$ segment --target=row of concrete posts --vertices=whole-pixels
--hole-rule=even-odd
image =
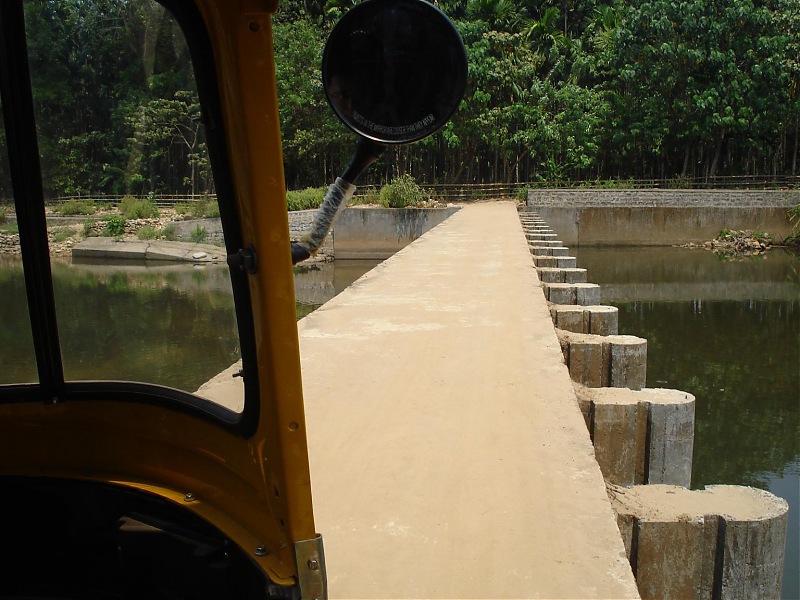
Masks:
[[[695,397],[680,390],[646,388],[647,340],[630,335],[618,335],[618,308],[601,304],[601,286],[587,282],[587,270],[576,267],[576,259],[535,212],[521,211],[520,217],[576,394],[589,431],[639,591],[644,599],[753,599],[780,598],[789,507],[786,501],[760,489],[719,484],[702,490],[690,490],[694,433]]]

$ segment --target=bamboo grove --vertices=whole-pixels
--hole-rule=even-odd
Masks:
[[[436,135],[412,146],[392,148],[370,172],[371,183],[383,183],[405,172],[426,183],[523,182],[625,179],[712,179],[718,176],[797,176],[800,125],[800,0],[539,0],[440,0],[433,2],[454,20],[466,44],[469,62],[469,88],[454,118]],[[195,87],[183,36],[164,9],[151,0],[26,0],[26,21],[46,192],[50,197],[79,194],[213,193]],[[290,190],[327,184],[345,167],[354,146],[354,135],[338,122],[327,105],[320,79],[320,59],[327,33],[353,0],[283,0],[273,21],[286,180]],[[0,198],[10,197],[4,141],[0,137]]]

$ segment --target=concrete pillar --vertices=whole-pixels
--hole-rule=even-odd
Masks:
[[[589,317],[589,325],[587,333],[599,335],[618,335],[618,308],[614,306],[598,305],[583,306]]]
[[[559,305],[553,304],[549,306],[551,318],[555,327],[564,331],[576,333],[589,333],[585,322],[584,307],[576,305]]]
[[[553,247],[541,245],[537,245],[533,246],[534,245],[529,246],[531,254],[541,256],[553,256]]]
[[[604,336],[610,348],[610,369],[609,386],[639,390],[646,386],[647,343],[645,339],[627,335]]]
[[[541,282],[546,283],[564,283],[563,271],[560,269],[548,267],[544,267],[542,268],[537,268],[538,275]]]
[[[625,387],[636,390],[644,388],[646,379],[646,340],[633,336],[622,335],[604,336],[576,333],[560,330],[556,330],[572,380],[588,387]],[[550,284],[550,298],[566,289],[557,287],[564,284]]]
[[[557,304],[577,304],[577,294],[575,284],[557,283],[543,283],[543,289],[545,294],[545,298],[550,302]]]
[[[673,390],[653,389],[648,391],[648,470],[647,483],[680,485],[686,487],[691,485],[695,413],[695,403],[693,395]]]
[[[575,257],[565,256],[555,256],[537,255],[533,254],[533,261],[536,267],[574,268],[575,268],[577,262]]]
[[[557,267],[557,259],[560,257],[556,257],[544,255],[538,255],[534,254],[533,257],[534,266],[538,268],[539,267]]]
[[[587,273],[586,269],[572,268],[567,269],[563,268],[553,268],[543,267],[537,269],[541,281],[545,283],[586,283]]]
[[[550,308],[551,317],[555,326],[559,329],[576,333],[588,333],[598,335],[618,335],[618,309],[612,306],[598,305],[583,306],[579,305],[560,305],[552,304]]]
[[[588,387],[598,388],[608,386],[608,366],[607,349],[596,336],[583,335],[579,338],[570,341],[566,355],[568,369],[572,380]]]
[[[642,599],[680,598],[688,600],[711,599],[730,600],[780,598],[786,538],[788,510],[787,502],[766,491],[748,487],[720,485],[692,491],[678,486],[648,485],[629,488],[609,486],[609,494]]]
[[[574,284],[576,291],[576,303],[583,306],[596,305],[600,305],[601,299],[600,286],[593,283],[576,283]]]
[[[557,246],[541,245],[538,243],[535,245],[529,247],[531,254],[542,256],[569,256],[569,248],[561,246]]]
[[[564,283],[587,283],[587,270],[582,268],[563,268],[562,270],[564,274]]]
[[[595,454],[604,476],[608,482],[627,486],[641,484],[669,484],[689,487],[691,483],[695,411],[695,397],[679,390],[648,388],[637,391],[624,388],[591,388],[575,384],[576,394],[595,448]]]
[[[556,240],[558,236],[554,233],[533,232],[529,233],[526,233],[526,238],[531,241],[548,240]]]
[[[611,483],[628,486],[645,482],[647,423],[647,406],[638,402],[632,402],[623,394],[606,394],[591,403],[589,431],[594,445],[596,459],[606,480]],[[610,388],[598,388],[606,391]]]
[[[560,248],[564,247],[562,240],[552,239],[550,240],[529,240],[529,245],[536,247],[556,247]]]

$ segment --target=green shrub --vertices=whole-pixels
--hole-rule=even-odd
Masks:
[[[392,182],[381,188],[379,197],[381,206],[392,208],[399,208],[416,206],[428,199],[428,194],[421,188],[410,174],[405,174],[392,180]]]
[[[632,189],[636,186],[633,177],[625,179],[617,178],[602,180],[600,187],[603,189]]]
[[[112,216],[106,219],[106,224],[104,232],[104,236],[113,237],[124,235],[126,220],[123,216]]]
[[[679,175],[674,177],[667,182],[667,189],[692,189],[692,180],[690,177],[683,175]]]
[[[7,212],[5,207],[1,206],[0,207],[0,225],[2,225],[6,224],[7,220]]]
[[[88,215],[95,214],[97,208],[95,204],[92,200],[68,200],[58,205],[54,210],[59,214],[65,216]]]
[[[137,238],[141,240],[153,240],[159,238],[159,233],[156,228],[150,225],[145,225],[138,230],[137,234]]]
[[[190,202],[182,202],[174,205],[175,212],[180,215],[189,215],[194,218],[215,218],[219,216],[219,207],[217,202],[207,198]]]
[[[380,204],[379,190],[373,186],[368,186],[363,188],[360,188],[359,193],[350,200],[349,205],[373,205]]]
[[[213,200],[207,200],[202,202],[203,212],[203,218],[216,218],[220,216],[219,206],[217,202]]]
[[[792,231],[800,233],[800,204],[799,204],[788,211],[788,217],[792,225]]]
[[[287,191],[287,203],[289,211],[297,211],[317,208],[322,202],[328,188],[322,187],[320,188],[307,188],[303,190],[293,191]]]
[[[527,201],[528,193],[532,186],[527,185],[519,187],[515,191],[515,197],[519,200],[524,202]]]
[[[130,219],[157,218],[160,214],[154,201],[146,199],[138,199],[129,195],[123,197],[118,206],[119,210],[126,219]]]
[[[169,241],[176,241],[177,237],[176,227],[172,222],[164,227],[161,233],[164,238]]]
[[[191,232],[190,237],[191,241],[197,243],[201,243],[206,240],[207,232],[205,227],[198,226]]]
[[[55,227],[49,232],[52,237],[52,241],[55,243],[59,243],[64,241],[72,237],[75,232],[69,227]]]
[[[94,226],[96,222],[94,219],[86,219],[83,223],[83,228],[82,233],[84,237],[92,237],[97,235],[96,230],[95,232]]]
[[[760,230],[756,230],[752,232],[751,237],[757,241],[763,244],[767,244],[768,245],[772,243],[772,236],[768,233]]]
[[[799,204],[788,211],[788,216],[789,220],[792,225],[792,232],[783,242],[786,246],[800,247],[800,204]]]

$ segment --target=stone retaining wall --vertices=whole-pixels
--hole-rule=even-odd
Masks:
[[[191,239],[194,232],[199,228],[205,231],[204,241],[208,243],[224,242],[224,237],[220,219],[218,218],[205,218],[203,219],[196,219],[181,221],[174,221],[171,223],[175,228],[175,232],[178,239],[182,240]]]
[[[800,190],[771,190],[761,191],[739,190],[529,190],[526,204],[559,233],[560,239],[567,245],[667,245],[704,242],[715,238],[722,229],[741,230],[759,230],[769,233],[778,241],[790,235],[793,230],[786,211],[800,203]]]
[[[727,207],[736,208],[750,207],[755,208],[773,207],[792,208],[800,203],[800,190],[671,190],[649,189],[615,189],[607,190],[585,189],[551,189],[535,190],[528,190],[527,205],[531,207],[552,207],[556,208],[577,207],[670,207],[690,208],[707,207],[723,208]]]

